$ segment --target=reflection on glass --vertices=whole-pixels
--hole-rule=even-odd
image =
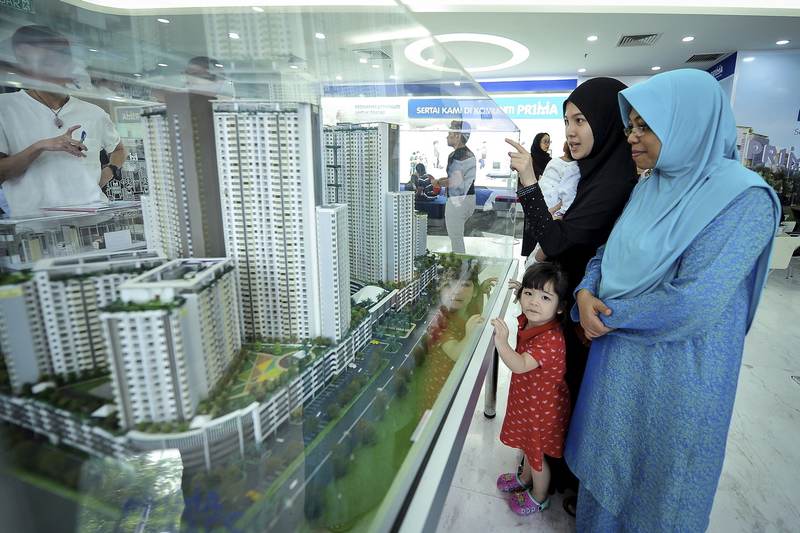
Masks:
[[[507,275],[508,260],[443,253],[445,189],[432,187],[424,203],[402,184],[421,161],[427,163],[431,181],[450,178],[451,193],[489,197],[489,167],[502,174],[506,163],[492,152],[515,127],[439,45],[425,49],[435,63],[452,70],[433,70],[406,60],[403,52],[412,41],[430,36],[397,5],[325,9],[276,7],[184,10],[178,13],[126,12],[94,2],[42,0],[34,13],[3,10],[0,23],[8,35],[34,22],[48,38],[0,49],[1,104],[34,92],[83,103],[111,126],[106,139],[76,130],[67,134],[59,157],[78,158],[101,177],[91,183],[94,200],[57,193],[30,213],[0,220],[0,446],[9,477],[0,481],[24,502],[8,511],[8,523],[28,508],[59,509],[60,523],[53,525],[44,512],[30,519],[31,530],[96,531],[225,531],[362,530],[398,518],[377,511],[411,484],[485,327],[485,311],[500,295],[495,279]],[[485,206],[477,228],[463,231],[470,238],[512,233],[508,220]],[[63,136],[71,124],[52,105],[45,115],[49,129],[28,144]],[[449,128],[473,147],[471,170],[453,168],[463,144],[446,143]],[[74,172],[54,158],[58,184],[71,193],[77,190]],[[7,147],[9,158],[25,150]]]

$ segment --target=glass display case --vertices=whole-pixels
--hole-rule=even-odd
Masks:
[[[109,201],[36,206],[36,212],[19,213],[10,194],[12,218],[3,218],[0,285],[0,487],[8,494],[2,513],[13,531],[380,531],[408,527],[409,509],[434,517],[433,497],[423,503],[425,478],[475,388],[481,385],[491,350],[490,317],[499,315],[508,301],[507,281],[517,273],[512,248],[521,228],[504,139],[518,139],[517,128],[479,86],[399,4],[315,6],[190,1],[42,0],[0,12],[7,47],[0,52],[0,114],[19,101],[44,117],[63,150],[42,152],[50,163],[82,151],[97,176],[114,176],[103,190]],[[80,127],[65,133],[78,103],[112,125],[120,142],[86,143]],[[38,174],[23,169],[2,188],[35,185]]]

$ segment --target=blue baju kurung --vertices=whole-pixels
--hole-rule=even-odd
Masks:
[[[758,258],[770,243],[777,223],[772,199],[765,189],[751,188],[742,193],[705,228],[680,257],[675,278],[642,295],[604,301],[614,314],[601,320],[614,331],[593,341],[582,385],[568,435],[564,458],[581,482],[576,525],[579,531],[705,531],[723,462],[741,360]],[[575,292],[584,288],[597,295],[601,274],[602,247],[587,267],[586,276]],[[577,309],[573,309],[572,318],[578,321]]]

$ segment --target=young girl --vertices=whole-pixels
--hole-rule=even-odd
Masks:
[[[497,489],[510,494],[509,505],[516,514],[525,515],[546,510],[551,503],[548,497],[550,471],[544,456],[561,457],[569,420],[570,402],[565,376],[566,370],[565,343],[560,323],[564,316],[567,299],[568,281],[565,274],[554,263],[538,263],[527,269],[517,293],[522,312],[519,316],[516,350],[509,345],[509,331],[503,319],[493,319],[496,348],[501,358],[513,373],[510,386],[506,415],[499,439],[505,444],[523,450],[525,457],[521,473],[503,473],[497,480]]]

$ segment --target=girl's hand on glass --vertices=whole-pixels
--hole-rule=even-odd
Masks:
[[[499,345],[503,345],[508,343],[509,331],[507,326],[503,320],[499,318],[496,318],[491,321],[492,326],[494,327],[495,343]]]
[[[605,326],[598,315],[602,313],[605,316],[611,316],[612,310],[606,306],[604,302],[593,295],[586,289],[582,289],[576,296],[580,317],[580,322],[585,334],[588,339],[594,339],[602,336],[612,331],[612,329]]]
[[[475,314],[470,317],[467,321],[465,327],[466,331],[468,335],[473,331],[483,325],[485,322],[484,318],[480,314]]]
[[[492,290],[498,281],[498,277],[491,277],[482,282],[480,286],[480,292],[487,295],[490,294]]]

